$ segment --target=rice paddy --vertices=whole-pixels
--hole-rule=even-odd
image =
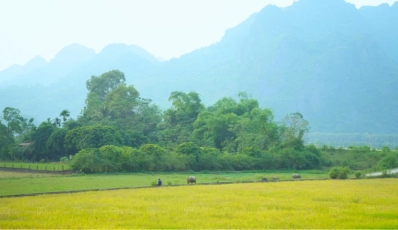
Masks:
[[[0,198],[0,228],[6,228],[155,228],[274,228],[345,228],[355,228],[398,229],[398,198],[397,194],[398,186],[398,179],[372,179],[370,180],[339,180],[241,184],[164,187],[93,192],[86,192],[70,194],[44,195],[30,197],[8,198]]]
[[[121,174],[62,175],[42,174],[31,174],[11,172],[0,171],[0,196],[19,194],[44,193],[49,192],[58,192],[76,190],[84,190],[118,188],[135,187],[150,186],[157,181],[158,177],[162,179],[165,186],[170,185],[175,185],[186,184],[186,177],[192,173],[143,173]],[[235,172],[193,173],[197,178],[198,183],[230,182],[253,181],[259,181],[264,177],[271,179],[275,176],[282,180],[287,179],[291,179],[292,172],[284,171],[278,172]],[[327,172],[312,170],[310,171],[302,171],[300,173],[304,179],[323,179],[328,178]]]

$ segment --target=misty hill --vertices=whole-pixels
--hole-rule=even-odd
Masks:
[[[15,84],[19,83],[20,84],[21,82],[19,78],[18,80],[18,76],[23,76],[28,74],[37,69],[40,69],[47,65],[47,61],[43,58],[39,56],[36,56],[23,66],[16,64],[13,65],[1,72],[0,73],[0,82],[3,87],[7,85],[7,82],[12,83],[10,82],[15,82]]]
[[[395,2],[391,7],[387,4],[382,4],[377,7],[368,7],[368,6],[360,8],[360,12],[362,16],[366,19],[369,24],[372,31],[371,33],[374,38],[378,41],[380,41],[380,45],[387,53],[391,57],[396,61],[398,61],[398,44],[397,40],[398,34],[397,30],[398,26],[398,2]]]
[[[0,101],[0,108],[2,109],[8,106],[19,108],[24,116],[33,117],[39,122],[57,117],[62,110],[66,109],[70,110],[72,116],[76,117],[83,108],[87,92],[86,85],[86,81],[93,75],[99,75],[107,71],[114,69],[118,69],[127,73],[130,78],[136,76],[136,72],[142,72],[152,69],[154,65],[161,63],[156,58],[143,49],[134,45],[128,46],[124,44],[112,44],[105,47],[102,51],[97,54],[91,49],[77,44],[74,44],[63,49],[47,64],[42,65],[32,69],[28,65],[30,62],[23,66],[19,66],[20,71],[13,73],[15,75],[8,74],[16,67],[12,66],[0,73],[0,98],[5,99]],[[7,80],[8,76],[12,76],[12,80]],[[60,66],[58,73],[56,66]]]
[[[234,28],[227,30],[221,41],[208,47],[196,50],[179,58],[164,62],[158,61],[155,57],[139,47],[120,44],[109,45],[96,55],[87,48],[79,46],[69,57],[74,58],[73,64],[64,59],[56,57],[48,63],[38,64],[36,69],[27,71],[26,65],[18,68],[20,72],[14,72],[15,65],[0,73],[0,97],[7,100],[0,100],[0,107],[11,106],[19,108],[24,113],[42,120],[48,117],[56,117],[62,109],[69,109],[75,117],[83,107],[86,94],[85,82],[92,75],[97,75],[112,69],[118,69],[125,73],[128,84],[134,84],[143,97],[150,98],[165,109],[169,106],[167,99],[171,91],[179,90],[186,91],[194,90],[199,92],[204,103],[208,105],[225,96],[235,96],[244,90],[260,101],[262,106],[274,109],[277,119],[288,113],[299,112],[310,122],[311,131],[318,132],[353,133],[357,132],[380,133],[398,133],[398,121],[393,117],[398,111],[398,94],[396,90],[398,86],[398,2],[391,6],[363,7],[359,10],[343,0],[300,0],[289,7],[281,8],[274,6],[267,6]],[[50,63],[58,63],[63,66],[56,75],[50,67]],[[55,76],[48,81],[42,82],[49,76]],[[7,79],[8,84],[3,84],[2,79]],[[78,57],[80,52],[86,54]],[[49,75],[37,73],[53,73]]]
[[[169,61],[162,67],[163,79],[180,90],[197,90],[205,101],[212,101],[225,95],[233,95],[240,91],[246,91],[261,102],[262,106],[273,108],[278,118],[290,112],[299,111],[309,120],[313,131],[324,132],[349,132],[392,133],[398,131],[393,114],[396,113],[398,94],[395,89],[398,85],[398,71],[395,57],[386,52],[384,40],[376,36],[375,24],[368,23],[369,19],[361,14],[360,10],[342,0],[328,0],[324,1],[308,0],[301,0],[290,7],[282,8],[268,6],[238,26],[227,31],[220,42],[204,49],[197,50],[178,59]],[[395,22],[383,21],[391,31],[398,31],[398,26]],[[398,14],[396,2],[389,10]],[[398,34],[395,34],[394,41],[398,44]],[[375,12],[384,7],[373,7]],[[158,76],[154,73],[153,80]]]
[[[27,85],[38,84],[47,86],[55,82],[78,67],[83,63],[91,59],[95,54],[95,50],[76,44],[72,44],[59,51],[54,58],[47,63],[44,59],[38,56],[34,58],[25,65],[23,66],[19,66],[19,70],[11,74],[8,72],[10,68],[0,72],[0,82],[2,87],[12,85]]]

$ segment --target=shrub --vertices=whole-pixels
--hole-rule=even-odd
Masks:
[[[396,155],[392,154],[389,154],[385,156],[378,162],[378,167],[381,169],[391,169],[396,167],[397,166]]]
[[[60,162],[69,162],[69,157],[61,157],[60,160]]]
[[[119,131],[115,128],[111,126],[106,126],[96,125],[94,126],[89,126],[79,127],[68,131],[65,136],[64,146],[67,153],[73,154],[83,149],[90,148],[99,148],[105,145],[114,145],[118,146],[122,144],[123,140],[121,136]]]
[[[78,152],[72,160],[71,163],[71,167],[73,171],[84,172],[84,173],[101,172],[100,168],[101,166],[101,161],[98,157],[98,154],[99,150],[95,148],[90,148],[88,149],[84,149]]]
[[[360,171],[356,171],[354,174],[357,179],[361,178],[362,174]]]
[[[347,167],[334,167],[330,169],[329,174],[330,178],[333,179],[347,179],[350,171],[351,170]]]

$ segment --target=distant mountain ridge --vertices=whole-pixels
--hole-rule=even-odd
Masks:
[[[274,109],[277,119],[290,112],[300,112],[310,121],[311,131],[333,133],[398,133],[398,123],[394,115],[398,113],[398,35],[398,1],[391,6],[385,4],[375,7],[363,7],[358,9],[343,0],[300,0],[289,7],[283,8],[269,5],[251,16],[239,25],[226,31],[221,41],[207,47],[199,49],[175,59],[163,62],[138,46],[122,44],[111,44],[97,54],[90,49],[76,44],[67,47],[48,63],[38,58],[32,68],[28,71],[28,66],[13,66],[0,73],[0,97],[8,99],[0,101],[0,107],[11,106],[19,108],[23,113],[30,114],[41,121],[48,116],[56,117],[62,109],[69,109],[75,117],[83,107],[86,94],[85,82],[92,75],[97,75],[113,69],[118,69],[126,74],[127,83],[134,85],[143,97],[149,98],[165,109],[169,106],[167,99],[171,91],[179,90],[186,91],[194,90],[198,92],[206,106],[225,96],[235,97],[240,91],[245,91],[258,99],[262,106]],[[34,90],[34,84],[42,85],[39,93]]]

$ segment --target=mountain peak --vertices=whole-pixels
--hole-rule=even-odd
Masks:
[[[136,45],[127,45],[123,43],[115,43],[108,45],[102,49],[99,55],[104,56],[117,57],[123,54],[131,53],[141,58],[145,59],[149,61],[153,61],[158,62],[157,58],[141,47]]]
[[[38,55],[37,55],[34,57],[23,66],[26,67],[31,66],[42,65],[47,64],[47,61],[42,57]]]
[[[323,1],[317,0],[301,0],[297,1],[294,1],[294,4],[292,5],[297,4],[314,5],[334,5],[351,4],[349,3],[348,3],[344,0],[321,0]]]
[[[95,55],[95,51],[92,49],[76,43],[74,43],[63,48],[55,55],[54,59],[51,60],[51,62],[57,61],[67,61],[72,59],[87,60],[91,58]]]
[[[159,59],[154,56],[146,50],[139,46],[135,45],[129,45],[130,50],[134,53],[147,60],[155,62],[159,61]]]
[[[297,10],[308,13],[311,12],[311,14],[333,14],[333,17],[334,16],[338,15],[336,14],[338,11],[338,14],[350,12],[355,14],[357,10],[354,4],[349,3],[344,0],[321,0],[323,1],[317,0],[302,0],[294,2],[294,4],[289,7],[286,8],[290,9]]]
[[[120,55],[118,54],[126,53],[130,52],[129,48],[126,44],[122,43],[114,43],[106,46],[98,53],[101,55]]]

